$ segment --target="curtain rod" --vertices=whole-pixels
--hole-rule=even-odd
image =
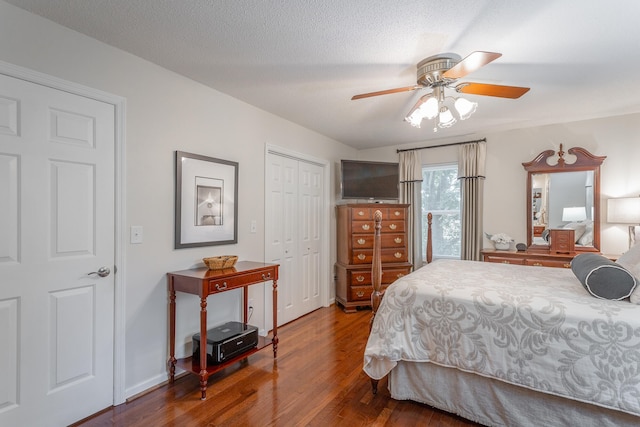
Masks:
[[[464,144],[480,142],[486,142],[486,138],[485,138],[477,140],[469,141],[444,144],[443,144],[431,146],[412,148],[406,149],[397,149],[397,153],[409,151],[413,151],[420,150],[435,148],[450,146],[462,145]]]

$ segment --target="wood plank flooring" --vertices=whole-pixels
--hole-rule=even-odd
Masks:
[[[371,312],[366,310],[347,315],[337,306],[317,310],[278,329],[280,339],[277,361],[269,347],[249,357],[247,361],[228,368],[209,377],[206,401],[200,401],[199,380],[194,374],[178,378],[173,385],[166,384],[127,403],[108,409],[73,426],[100,426],[155,427],[166,426],[194,427],[207,426],[410,426],[418,425],[450,427],[477,426],[477,424],[422,404],[408,401],[397,401],[390,398],[385,379],[380,382],[378,394],[372,395],[369,378],[362,372],[363,355]]]

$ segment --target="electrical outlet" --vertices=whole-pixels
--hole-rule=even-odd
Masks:
[[[252,220],[250,223],[250,233],[256,233],[257,231],[257,222],[256,220]]]

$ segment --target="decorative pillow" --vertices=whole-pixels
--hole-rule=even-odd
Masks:
[[[571,263],[571,268],[574,273],[588,292],[595,297],[604,299],[615,300],[621,300],[630,296],[636,287],[637,282],[634,276],[628,271],[620,265],[608,259],[601,255],[593,253],[585,253],[575,256]]]
[[[637,281],[640,276],[640,244],[636,244],[625,253],[618,258],[617,263],[626,269],[637,278],[636,279]],[[640,286],[638,286],[631,295],[630,301],[635,304],[640,304]]]
[[[572,229],[576,232],[574,233],[575,239],[575,243],[578,243],[579,239],[583,236],[586,230],[586,224],[578,222],[573,222],[568,224],[567,224],[562,228],[567,229]]]

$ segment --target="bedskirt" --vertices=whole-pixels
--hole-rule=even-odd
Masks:
[[[606,408],[535,391],[453,368],[443,367],[430,363],[399,361],[396,367],[389,372],[388,385],[392,398],[399,400],[410,400],[421,402],[487,426],[529,427],[541,426],[618,427],[640,426],[640,417]]]

